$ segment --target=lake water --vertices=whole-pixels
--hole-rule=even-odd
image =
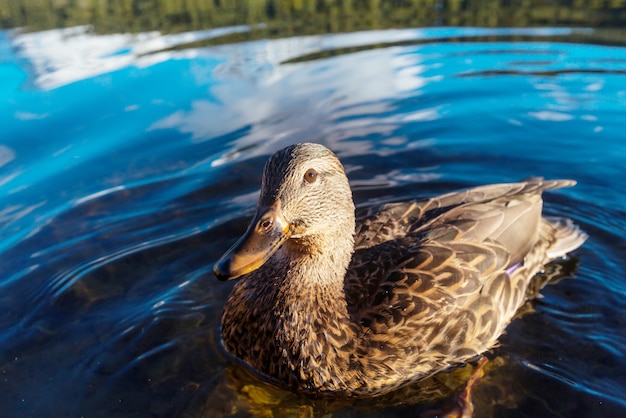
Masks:
[[[403,394],[378,400],[340,402],[300,398],[250,377],[227,357],[219,343],[219,316],[232,284],[218,282],[212,275],[212,264],[239,236],[253,212],[264,162],[276,149],[300,141],[321,142],[335,151],[345,164],[358,206],[423,197],[481,184],[514,181],[531,176],[576,179],[577,187],[545,194],[545,213],[570,216],[590,235],[585,245],[564,264],[568,277],[545,288],[526,314],[508,328],[475,392],[476,416],[626,417],[626,52],[626,43],[592,26],[544,26],[537,28],[426,27],[273,37],[245,35],[267,28],[254,24],[164,33],[156,31],[98,33],[87,25],[36,31],[0,30],[0,417],[283,416],[413,416],[439,408],[438,398]]]

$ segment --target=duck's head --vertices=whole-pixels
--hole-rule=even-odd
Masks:
[[[329,253],[331,258],[347,254],[348,262],[353,249],[354,217],[354,206],[350,186],[342,165],[336,156],[327,148],[319,144],[303,143],[284,148],[273,155],[265,165],[260,195],[256,212],[246,232],[214,265],[214,274],[222,280],[232,279],[256,270],[281,249],[281,256],[292,258],[317,256]]]

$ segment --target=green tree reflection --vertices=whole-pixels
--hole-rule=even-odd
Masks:
[[[330,33],[398,27],[413,27],[442,25],[495,27],[502,26],[530,27],[543,25],[562,26],[622,27],[626,21],[626,0],[558,0],[547,2],[543,0],[183,0],[0,0],[0,28],[22,27],[31,31],[91,24],[97,33],[134,32],[153,30],[169,33],[233,25],[262,23],[266,25],[262,36],[281,37],[297,34]],[[260,36],[257,32],[246,36]]]

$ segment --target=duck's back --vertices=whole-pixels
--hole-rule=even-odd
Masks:
[[[380,375],[395,375],[400,385],[404,375],[408,382],[421,373],[428,374],[466,360],[492,347],[525,299],[526,289],[531,278],[552,258],[563,255],[581,245],[587,237],[570,222],[541,218],[541,191],[574,185],[574,181],[534,181],[487,186],[416,202],[389,204],[376,213],[370,213],[358,219],[355,250],[345,283],[347,300],[353,317],[361,325],[358,353],[373,382]]]
[[[517,228],[523,227],[527,229],[536,228],[538,219],[536,215],[531,223],[520,223],[516,214],[532,208],[541,212],[541,193],[545,190],[574,186],[575,182],[571,180],[561,180],[545,181],[538,179],[532,181],[482,186],[439,196],[430,199],[387,204],[381,207],[370,208],[359,214],[355,239],[355,249],[366,248],[393,239],[401,238],[409,234],[428,229],[434,224],[443,225],[446,221],[450,221],[461,214],[464,219],[475,225],[480,224],[479,230],[485,235],[494,228],[506,229],[518,224]],[[472,229],[470,224],[461,228],[461,232],[468,232]]]

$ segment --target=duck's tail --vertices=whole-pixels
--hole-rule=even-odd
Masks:
[[[569,253],[580,247],[589,236],[577,226],[571,219],[562,217],[545,217],[546,221],[553,227],[555,231],[554,236],[555,240],[547,252],[547,257],[551,260],[565,257]]]

